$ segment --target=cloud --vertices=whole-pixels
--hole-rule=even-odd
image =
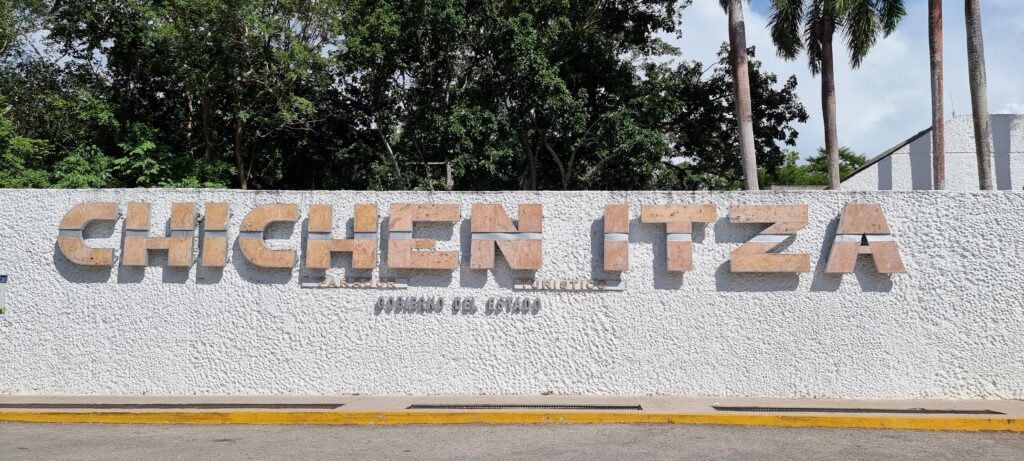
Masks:
[[[926,0],[907,0],[907,16],[893,35],[878,42],[859,69],[851,69],[842,42],[836,42],[836,78],[838,129],[841,143],[869,157],[878,154],[930,125],[930,88]],[[1024,64],[1021,60],[1020,48],[1024,41],[1024,13],[1019,0],[989,0],[982,3],[982,16],[985,39],[990,113],[1024,112]],[[764,62],[764,68],[784,78],[795,74],[799,83],[798,92],[810,115],[810,121],[797,127],[800,133],[797,149],[805,157],[814,153],[824,142],[821,113],[820,79],[811,76],[804,56],[790,63],[777,57],[767,29],[767,0],[755,0],[752,10],[746,10],[747,44],[757,47],[757,57]],[[970,113],[964,13],[960,2],[946,2],[944,13],[944,39],[945,106],[947,118]],[[681,12],[682,38],[668,39],[682,50],[683,58],[712,62],[721,43],[728,39],[727,19],[717,1],[698,0]]]

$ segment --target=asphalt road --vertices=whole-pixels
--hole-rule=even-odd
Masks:
[[[410,460],[473,459],[641,460],[681,459],[737,459],[806,460],[821,459],[870,460],[884,459],[959,460],[1024,460],[1024,434],[752,427],[681,425],[467,425],[361,426],[211,426],[0,423],[0,460],[79,460],[92,459],[171,460],[215,459],[230,460],[281,459],[292,461],[312,459],[406,459]]]

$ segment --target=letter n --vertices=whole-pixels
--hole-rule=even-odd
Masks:
[[[475,269],[493,269],[495,258],[495,245],[500,249],[512,270],[539,270],[542,266],[542,204],[520,204],[518,226],[514,224],[500,204],[474,204],[472,208],[471,223],[472,240],[470,268]]]

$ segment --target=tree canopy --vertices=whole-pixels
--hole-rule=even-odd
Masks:
[[[712,64],[687,60],[664,39],[678,33],[679,19],[689,2],[673,0],[492,0],[343,0],[328,2],[301,0],[98,0],[87,2],[0,0],[0,187],[233,187],[271,189],[442,189],[449,185],[458,190],[519,189],[737,189],[742,179],[726,44]],[[750,76],[759,165],[772,175],[785,165],[784,146],[796,144],[794,124],[807,120],[792,77],[781,80],[752,58]]]
[[[771,172],[765,169],[761,170],[762,182],[773,184],[799,186],[828,185],[828,170],[826,162],[826,153],[824,148],[819,148],[817,154],[807,159],[806,163],[799,163],[799,153],[788,150],[784,152],[785,160],[780,167]],[[845,178],[867,162],[867,158],[844,146],[839,151],[840,160],[839,165],[841,177]]]

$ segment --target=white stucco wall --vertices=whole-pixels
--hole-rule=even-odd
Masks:
[[[927,132],[873,165],[843,181],[842,186],[843,190],[928,190],[932,188],[932,166],[931,133]],[[1014,114],[995,114],[990,116],[992,134],[994,185],[999,190],[1024,190],[1024,115]],[[956,117],[946,122],[946,189],[967,191],[979,189],[976,151],[974,141],[973,118],[969,115]]]
[[[705,192],[476,193],[262,192],[199,190],[0,190],[0,273],[10,274],[6,314],[0,317],[0,394],[534,394],[543,393],[875,398],[1024,398],[1024,193],[848,192],[709,193]],[[274,228],[275,246],[299,246],[308,203],[335,204],[336,236],[343,233],[354,203],[377,202],[385,220],[390,202],[461,203],[464,220],[451,227],[427,226],[416,234],[442,239],[441,249],[462,249],[462,268],[451,273],[411,273],[408,291],[300,289],[302,270],[264,271],[245,262],[234,240],[242,217],[256,205],[276,202],[299,203],[303,216],[295,229]],[[381,295],[474,297],[480,305],[490,296],[527,295],[511,290],[512,275],[499,255],[496,273],[468,269],[470,204],[502,202],[513,216],[516,203],[544,203],[544,276],[600,278],[603,204],[625,202],[631,206],[632,270],[625,275],[626,291],[599,293],[540,293],[544,307],[535,315],[387,314],[374,315],[374,304]],[[54,249],[59,221],[68,208],[85,201],[151,202],[154,229],[163,229],[173,201],[228,201],[231,205],[231,261],[224,270],[166,270],[160,255],[146,269],[91,269],[73,265]],[[728,253],[763,227],[727,223],[729,204],[807,203],[811,223],[794,240],[787,251],[810,253],[813,273],[794,275],[731,274]],[[822,273],[839,211],[848,202],[879,203],[885,211],[909,273],[889,277],[876,274],[869,258],[862,257],[854,274],[839,276]],[[719,221],[695,228],[694,270],[680,276],[665,272],[663,226],[638,223],[640,204],[708,202],[718,205]],[[114,227],[91,229],[92,244],[119,246],[123,219]],[[334,272],[342,273],[350,258],[338,255]]]

